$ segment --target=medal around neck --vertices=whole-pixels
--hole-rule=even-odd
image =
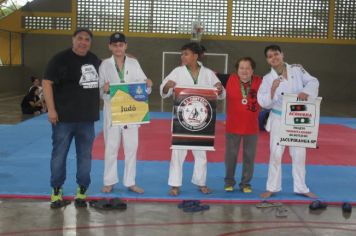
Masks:
[[[245,89],[245,88],[243,84],[242,80],[240,80],[240,86],[243,99],[241,101],[242,104],[245,105],[249,102],[248,101],[247,98],[250,90],[251,84],[251,79],[248,83],[246,90]]]

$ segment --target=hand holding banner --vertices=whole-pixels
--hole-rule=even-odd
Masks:
[[[110,89],[112,120],[112,125],[119,125],[136,124],[149,123],[149,114],[148,99],[148,95],[146,91],[146,82],[141,82],[139,83],[124,83],[114,84],[110,85]]]
[[[176,86],[174,92],[174,106],[172,120],[172,149],[199,150],[214,150],[216,112],[217,88],[193,87],[180,87]]]
[[[322,99],[323,98],[319,97],[305,101],[298,101],[297,95],[293,94],[284,94],[283,97],[282,113],[281,117],[280,138],[279,145],[302,147],[313,148],[317,148],[317,139],[319,127],[320,113],[320,104]]]

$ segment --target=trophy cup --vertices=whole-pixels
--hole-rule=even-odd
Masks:
[[[202,37],[202,35],[204,31],[204,27],[203,22],[199,21],[193,21],[192,24],[192,34],[191,41],[200,42]]]

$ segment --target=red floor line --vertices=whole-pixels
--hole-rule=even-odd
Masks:
[[[298,226],[288,225],[290,226],[286,226],[268,227],[263,227],[257,228],[245,229],[227,233],[219,234],[219,236],[229,236],[238,235],[246,233],[256,232],[260,231],[264,232],[270,230],[279,230],[282,228],[287,229],[304,228],[305,230],[306,226],[304,225],[296,225]],[[313,226],[308,228],[317,229],[328,229],[346,231],[355,232],[356,230],[356,229],[351,229],[336,227],[330,227],[326,226],[326,227]]]
[[[230,232],[226,234],[220,234],[223,235],[233,235],[239,233],[244,233],[248,232],[268,230],[284,228],[305,228],[306,224],[337,225],[352,226],[356,226],[356,223],[349,223],[329,222],[301,221],[303,222],[293,221],[214,221],[208,221],[204,222],[183,222],[161,223],[132,224],[96,225],[98,226],[92,225],[72,227],[52,228],[47,228],[21,231],[7,232],[0,233],[0,236],[7,236],[25,234],[38,233],[49,232],[79,230],[83,230],[98,229],[105,228],[103,229],[111,228],[134,227],[145,227],[166,226],[189,225],[195,225],[218,224],[269,224],[274,223],[280,225],[276,227],[261,227],[253,229],[246,229],[238,231]],[[337,227],[319,226],[314,226],[308,225],[309,228],[331,229],[352,231],[356,231],[356,229],[349,229]],[[282,224],[300,224],[302,225],[290,226],[279,226]]]

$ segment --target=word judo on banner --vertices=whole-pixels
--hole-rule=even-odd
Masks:
[[[280,138],[279,145],[290,146],[313,148],[317,148],[317,140],[319,127],[320,113],[320,105],[322,98],[318,97],[314,99],[309,99],[306,101],[300,101],[297,99],[297,95],[291,94],[283,94],[282,120],[280,130]]]
[[[142,83],[124,83],[114,84],[110,85],[111,111],[112,125],[140,124],[147,123],[150,121],[149,116],[148,95],[146,91],[146,82]]]
[[[216,111],[217,98],[218,94],[216,88],[194,87],[175,87],[174,94],[174,106],[172,120],[172,149],[201,150],[214,150]]]

